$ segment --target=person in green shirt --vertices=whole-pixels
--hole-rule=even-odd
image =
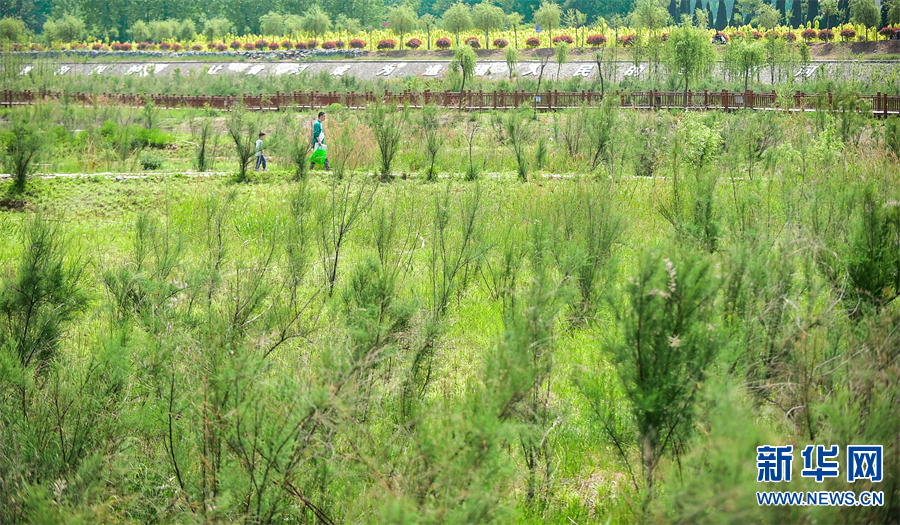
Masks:
[[[320,111],[318,117],[314,123],[312,141],[313,150],[319,148],[325,149],[324,138],[323,124],[326,119],[326,115],[324,111]],[[331,169],[327,156],[327,149],[326,151],[326,156],[324,163],[326,171],[330,171]],[[315,163],[311,163],[310,169],[315,169]]]

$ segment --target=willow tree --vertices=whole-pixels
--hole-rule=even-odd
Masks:
[[[558,4],[554,2],[543,1],[538,10],[533,14],[534,21],[549,31],[550,42],[552,47],[552,34],[553,30],[560,27],[561,14],[561,10]]]
[[[725,67],[732,75],[736,75],[744,80],[744,92],[746,93],[748,89],[749,79],[755,71],[765,63],[765,51],[761,43],[747,39],[735,39],[727,45],[723,61]],[[745,108],[747,103],[747,98],[745,95]]]
[[[388,17],[388,24],[392,31],[399,34],[400,42],[400,49],[403,49],[404,38],[404,34],[413,31],[416,27],[418,23],[418,18],[415,12],[408,6],[405,5],[391,8]]]
[[[427,49],[430,50],[431,48],[431,32],[432,28],[436,27],[438,21],[436,17],[430,13],[426,13],[419,18],[418,24],[419,28],[426,30],[427,36]]]
[[[521,14],[517,13],[506,14],[506,26],[512,29],[514,33],[514,47],[518,50],[517,32],[518,28],[523,25],[523,18]]]
[[[454,57],[450,65],[450,71],[462,73],[462,82],[460,92],[460,104],[459,108],[462,109],[462,103],[464,87],[467,79],[474,74],[477,59],[473,49],[467,45],[456,46],[454,52]]]
[[[456,45],[459,46],[459,32],[466,30],[471,29],[473,25],[469,7],[465,4],[461,2],[457,2],[446,11],[442,17],[442,26],[448,31],[455,33],[456,37]]]
[[[684,75],[684,104],[686,109],[688,101],[687,94],[691,80],[708,75],[716,61],[716,53],[707,32],[689,25],[683,25],[672,30],[664,48],[664,60],[669,70],[669,75]]]
[[[309,33],[312,33],[317,40],[319,34],[325,33],[331,29],[332,24],[330,19],[326,13],[317,5],[312,5],[303,16],[301,24],[303,30]]]
[[[503,10],[499,7],[494,5],[488,0],[484,0],[473,7],[473,22],[475,27],[485,33],[485,45],[488,50],[490,46],[489,31],[493,29],[498,29],[502,27],[505,21],[505,16]]]

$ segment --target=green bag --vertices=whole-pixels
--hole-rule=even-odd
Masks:
[[[324,164],[327,154],[325,150],[320,148],[315,150],[312,154],[310,158],[310,162],[316,164]]]

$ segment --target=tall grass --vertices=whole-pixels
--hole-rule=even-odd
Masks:
[[[249,181],[173,175],[119,180],[102,176],[32,180],[23,192],[0,196],[0,432],[0,515],[3,521],[398,523],[890,522],[898,510],[897,457],[898,414],[897,175],[883,122],[865,120],[862,133],[842,136],[837,115],[780,115],[647,113],[587,113],[588,123],[612,122],[610,134],[585,130],[575,159],[563,145],[569,115],[546,114],[529,129],[528,161],[541,137],[547,146],[543,169],[556,176],[521,182],[505,116],[436,114],[446,126],[439,172],[465,173],[469,143],[461,131],[470,118],[480,119],[474,158],[491,157],[478,181],[377,180],[378,151],[363,113],[331,111],[333,172],[300,179],[285,160],[291,144],[273,140],[273,173]],[[819,484],[796,475],[786,490],[883,490],[884,507],[762,507],[755,501],[757,445],[810,443],[883,445],[885,478],[880,485],[831,479]],[[158,126],[173,137],[169,162],[194,163],[195,147],[181,147],[190,118],[207,118],[220,131],[229,121],[213,113],[159,111]],[[53,124],[135,126],[142,117],[113,109],[45,107]],[[112,151],[99,132],[52,132],[54,163],[88,151]],[[420,161],[425,138],[413,134],[400,144],[394,172]],[[287,135],[309,115],[259,115],[273,135]],[[755,146],[751,180],[743,135]],[[211,156],[233,159],[233,147],[221,145]]]

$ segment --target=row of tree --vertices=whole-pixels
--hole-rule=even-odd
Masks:
[[[730,23],[736,26],[748,24],[771,28],[785,23],[794,27],[816,22],[822,27],[831,27],[848,21],[870,27],[900,24],[900,0],[886,0],[880,8],[874,0],[789,0],[778,0],[773,4],[766,0],[670,0],[667,8],[664,0],[635,0],[630,12],[614,13],[608,18],[599,17],[589,4],[566,0],[562,5],[554,0],[545,0],[531,10],[519,11],[485,0],[473,5],[460,1],[447,6],[438,16],[430,11],[435,5],[409,3],[388,7],[365,0],[343,0],[340,4],[330,5],[328,1],[306,7],[283,0],[268,4],[264,13],[256,2],[251,10],[240,0],[230,3],[227,10],[213,0],[200,9],[186,1],[177,9],[171,9],[166,0],[156,7],[157,0],[142,1],[139,11],[129,2],[120,5],[114,0],[93,6],[92,0],[74,0],[49,3],[50,17],[37,9],[42,3],[13,0],[10,4],[0,7],[0,41],[22,41],[29,31],[39,31],[46,42],[69,42],[89,38],[143,41],[192,40],[200,33],[209,41],[221,39],[227,35],[254,34],[297,36],[303,33],[316,36],[331,30],[347,33],[348,38],[362,30],[386,26],[398,35],[402,46],[404,34],[420,29],[428,31],[440,27],[456,34],[458,44],[460,32],[475,29],[485,32],[485,42],[490,45],[490,30],[513,29],[517,41],[518,31],[529,20],[551,34],[562,26],[577,32],[591,20],[615,27],[627,25],[655,30],[693,17],[696,25],[722,30]]]
[[[668,6],[668,14],[678,23],[683,17],[692,15],[699,10],[704,11],[719,31],[729,25],[740,26],[748,24],[772,28],[782,24],[798,27],[808,24],[819,23],[820,27],[831,28],[849,22],[862,24],[868,27],[877,27],[900,22],[900,0],[886,0],[879,5],[875,0],[778,0],[771,2],[767,0],[738,0],[731,2],[724,0],[671,0]]]

